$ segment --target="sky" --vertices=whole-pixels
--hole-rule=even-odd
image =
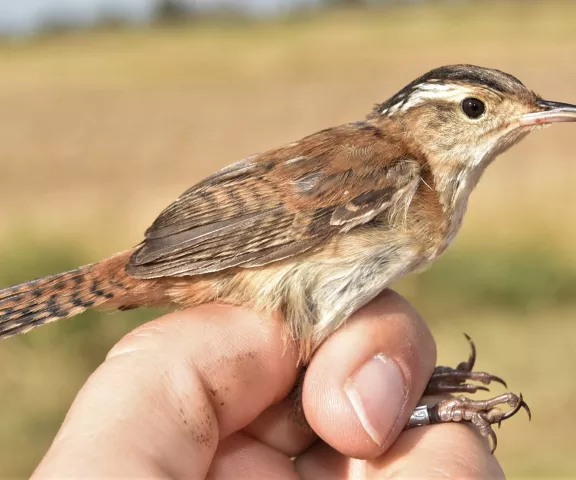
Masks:
[[[112,16],[129,22],[140,23],[146,22],[151,17],[158,0],[0,0],[0,33],[18,35],[32,33],[41,28],[46,22],[55,21],[79,25],[92,25],[104,16]],[[295,6],[318,3],[319,0],[180,0],[190,5],[205,9],[219,5],[230,6],[239,6],[257,15],[275,14]]]

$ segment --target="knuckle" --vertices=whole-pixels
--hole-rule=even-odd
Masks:
[[[106,360],[116,357],[137,352],[158,350],[164,344],[167,332],[160,321],[153,321],[139,326],[127,334],[118,341],[107,354]]]

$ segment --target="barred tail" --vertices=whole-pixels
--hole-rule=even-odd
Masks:
[[[26,332],[36,327],[59,319],[71,317],[79,314],[90,308],[112,303],[118,305],[122,303],[121,297],[125,296],[133,280],[126,275],[124,268],[131,252],[124,252],[99,263],[85,266],[74,270],[42,278],[0,290],[0,339]]]

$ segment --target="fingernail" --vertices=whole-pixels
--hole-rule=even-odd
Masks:
[[[362,425],[367,433],[378,446],[383,446],[404,407],[407,399],[407,389],[403,375],[397,363],[382,354],[378,354],[364,364],[345,382],[344,389]]]

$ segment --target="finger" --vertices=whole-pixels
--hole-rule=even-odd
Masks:
[[[297,460],[296,468],[302,479],[327,479],[368,478],[372,480],[393,478],[464,478],[469,479],[506,478],[495,456],[491,454],[487,442],[472,429],[464,425],[446,424],[419,428],[403,432],[386,454],[375,460],[359,460],[346,457],[323,443],[314,446]]]
[[[207,480],[248,480],[252,479],[257,480],[265,479],[270,480],[276,479],[281,480],[297,480],[299,477],[290,458],[271,447],[241,433],[235,433],[223,440],[220,444],[213,460]]]
[[[290,396],[279,403],[272,405],[265,411],[253,422],[244,429],[244,431],[259,441],[285,454],[286,456],[291,457],[298,455],[312,444],[317,437],[304,418],[300,418],[294,414],[295,407],[293,398]]]
[[[371,464],[371,471],[380,471],[387,472],[401,470],[408,476],[419,477],[435,471],[437,476],[442,476],[446,478],[505,478],[504,474],[496,458],[491,452],[489,441],[478,433],[475,428],[468,425],[452,423],[412,429],[402,433],[398,440],[386,455]]]
[[[334,333],[319,349],[309,365],[304,382],[303,403],[306,417],[312,427],[321,438],[346,456],[365,458],[375,458],[389,447],[405,426],[412,411],[417,404],[433,371],[436,358],[435,344],[427,327],[407,301],[397,294],[388,290],[352,316],[345,326]]]
[[[286,396],[297,376],[295,351],[282,341],[281,322],[244,309],[212,305],[208,305],[172,314],[143,326],[127,336],[114,348],[77,396],[58,435],[36,474],[50,476],[136,476],[165,475],[180,477],[202,478],[207,472],[219,440],[244,427],[269,406]]]

